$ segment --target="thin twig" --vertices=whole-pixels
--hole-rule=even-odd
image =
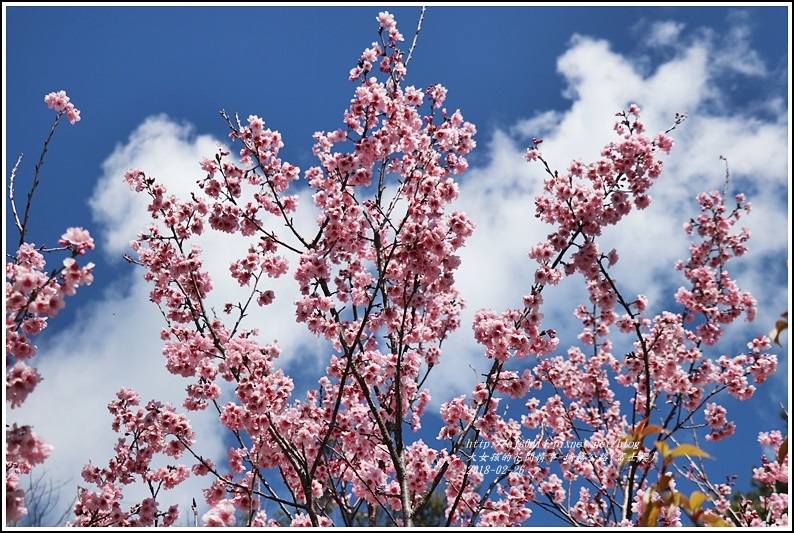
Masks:
[[[60,116],[64,113],[61,110],[57,115],[46,140],[38,162],[35,167],[34,181],[28,194],[23,220],[20,229],[20,235],[19,246],[21,247],[24,243],[27,230],[27,223],[28,219],[33,195],[39,183],[39,174],[44,161],[44,157],[48,149],[49,143],[59,122]]]
[[[426,6],[422,6],[419,19],[417,25],[417,27],[412,44],[409,50],[407,58],[404,64],[407,67],[412,57],[412,54],[416,46],[421,27],[426,9]]]
[[[20,154],[14,166],[11,171],[8,188],[9,194],[9,200],[14,217],[17,228],[22,232],[22,225],[18,215],[14,198],[14,184],[17,170],[20,164],[24,154]]]
[[[730,173],[727,158],[721,155],[718,157],[725,162],[725,181],[723,187],[723,199],[727,196],[728,187],[730,178]]]

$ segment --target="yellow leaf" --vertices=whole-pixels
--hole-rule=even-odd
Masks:
[[[656,441],[654,444],[655,446],[659,451],[662,455],[663,458],[667,459],[670,455],[670,453],[668,445],[663,441]]]
[[[681,507],[687,509],[689,508],[690,503],[687,497],[682,493],[676,492],[672,494],[669,504],[670,503],[672,507]]]
[[[621,440],[632,442],[641,440],[640,436],[647,423],[649,417],[646,417],[637,424],[633,430],[631,434],[625,435]]]
[[[619,465],[619,468],[623,466],[638,454],[638,449],[630,446],[623,449],[622,458]]]
[[[695,513],[699,511],[704,501],[709,499],[708,495],[698,491],[693,491],[689,498],[689,508],[691,513]]]
[[[778,463],[782,465],[788,453],[788,436],[785,436],[779,448],[778,453]]]
[[[672,478],[672,474],[668,472],[661,477],[656,485],[657,490],[660,494],[667,490],[670,482]]]
[[[647,504],[645,510],[644,515],[639,525],[645,527],[655,527],[657,524],[657,519],[661,503],[655,500],[653,503]]]
[[[670,453],[670,457],[690,456],[689,455],[711,458],[708,454],[699,448],[693,445],[689,444],[682,444],[673,449]]]
[[[768,335],[773,342],[780,345],[779,338],[780,334],[788,328],[787,320],[778,320],[775,325],[775,328],[770,331]],[[788,318],[788,313],[784,311],[780,316],[786,319]]]
[[[714,515],[703,515],[703,520],[710,525],[716,527],[730,527],[721,517]]]
[[[649,417],[646,417],[637,424],[630,435],[625,435],[621,440],[628,440],[639,441],[641,438],[654,433],[661,433],[664,429],[657,425],[647,425]]]
[[[663,430],[663,428],[657,425],[650,425],[645,428],[640,433],[641,437],[644,437],[651,434],[657,433],[661,433]]]

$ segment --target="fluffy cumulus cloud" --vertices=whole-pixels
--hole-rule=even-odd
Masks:
[[[212,158],[218,149],[219,141],[203,135],[195,135],[192,126],[176,122],[163,115],[148,119],[133,132],[126,143],[117,147],[104,163],[103,172],[90,203],[96,220],[106,228],[102,248],[109,256],[117,258],[129,251],[129,242],[151,222],[146,209],[149,198],[144,194],[134,194],[121,178],[127,169],[140,169],[166,187],[168,193],[180,198],[186,198],[197,189],[197,180],[205,176],[198,163],[203,159]],[[209,301],[210,306],[220,310],[225,302],[236,301],[248,294],[228,275],[230,262],[245,255],[253,239],[214,231],[207,231],[195,241],[203,251],[202,260],[206,269],[213,278],[213,289]],[[263,342],[278,341],[284,349],[283,362],[299,356],[307,345],[303,330],[298,327],[291,313],[253,311],[249,323],[267,323],[268,327],[262,328]],[[268,279],[266,289],[274,290],[279,305],[290,306],[297,296],[297,284],[285,276],[276,280]],[[297,227],[305,230],[315,224],[316,212],[311,207],[311,199],[304,195],[300,202],[304,207],[294,222]],[[135,287],[145,285],[139,271],[130,276],[130,283]],[[129,305],[152,307],[148,299],[128,299]]]
[[[786,290],[778,290],[781,278],[767,275],[762,265],[771,257],[783,262],[786,248],[788,167],[787,126],[785,119],[768,121],[740,109],[724,110],[713,104],[720,99],[720,78],[729,71],[747,76],[765,76],[765,67],[750,47],[740,19],[728,38],[719,39],[704,31],[684,42],[685,28],[674,22],[657,22],[649,29],[648,54],[661,47],[675,52],[657,63],[620,55],[604,41],[576,35],[557,63],[571,105],[562,110],[543,110],[479,141],[479,150],[489,153],[488,164],[465,173],[458,204],[478,225],[461,254],[462,264],[456,278],[467,305],[462,326],[445,344],[440,371],[432,375],[433,400],[437,405],[452,395],[470,391],[484,365],[471,333],[471,319],[478,308],[501,309],[518,306],[531,284],[534,265],[525,253],[550,231],[534,218],[534,195],[539,193],[545,172],[540,164],[529,164],[522,158],[532,136],[545,139],[541,149],[552,166],[564,171],[571,160],[593,161],[603,145],[613,139],[614,114],[634,102],[642,108],[643,119],[650,134],[670,127],[676,112],[687,112],[690,118],[672,133],[677,143],[665,163],[664,176],[652,190],[653,204],[604,237],[621,254],[615,275],[628,292],[647,294],[656,306],[670,300],[670,290],[682,282],[672,264],[686,252],[688,244],[681,227],[697,207],[693,195],[702,190],[723,187],[726,169],[721,154],[728,158],[732,188],[749,187],[755,210],[746,220],[755,237],[739,271],[742,287],[772,298],[761,302],[756,325],[738,327],[734,339],[766,332],[786,303]],[[56,450],[47,466],[55,479],[78,481],[80,466],[89,459],[106,460],[116,437],[109,431],[109,417],[98,397],[110,400],[120,387],[135,387],[144,399],[156,397],[180,405],[184,382],[164,370],[158,333],[163,324],[137,269],[130,265],[130,273],[107,291],[103,299],[84,309],[86,316],[51,340],[45,349],[53,355],[37,362],[47,381],[15,415],[35,425]],[[162,115],[147,119],[107,158],[91,204],[96,220],[104,226],[102,250],[117,257],[128,250],[128,243],[147,222],[144,196],[131,193],[120,178],[127,168],[142,168],[178,195],[186,195],[202,174],[197,162],[216,151],[216,141]],[[294,321],[294,283],[288,279],[271,282],[278,299],[269,313],[250,317],[260,325],[262,341],[278,340],[284,351],[280,362],[287,368],[322,371],[324,357],[308,357],[308,353],[325,353]],[[227,300],[238,290],[227,277],[229,258],[245,249],[246,241],[209,231],[201,243],[207,269],[216,273],[215,292]],[[546,325],[571,338],[577,333],[570,314],[581,292],[575,282],[565,282],[549,302]],[[222,434],[213,430],[210,415],[192,418],[206,455],[223,456]],[[298,225],[313,225],[315,214],[306,209]],[[199,500],[197,484],[186,487]]]
[[[175,122],[165,115],[149,117],[131,133],[125,143],[118,145],[113,153],[103,163],[103,174],[98,182],[90,202],[94,218],[104,229],[100,249],[110,256],[118,257],[129,250],[129,243],[150,221],[146,209],[149,198],[143,194],[134,194],[121,178],[129,168],[141,169],[148,175],[166,184],[169,192],[179,197],[189,194],[201,172],[198,163],[202,158],[210,156],[216,151],[216,141],[208,135],[195,135],[192,125]]]
[[[647,36],[647,41],[650,46],[660,46],[669,45],[675,43],[678,39],[685,26],[683,23],[671,21],[660,21],[652,24]]]

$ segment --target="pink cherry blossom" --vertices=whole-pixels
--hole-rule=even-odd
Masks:
[[[59,112],[65,109],[70,100],[65,91],[62,90],[57,92],[51,92],[45,96],[44,100],[47,104],[49,109],[54,109]]]
[[[74,124],[80,120],[80,112],[71,102],[65,91],[62,90],[57,92],[53,92],[46,95],[44,99],[50,109],[54,109],[60,114],[66,114],[71,124]]]
[[[19,407],[42,379],[37,370],[28,366],[23,361],[19,361],[6,373],[6,397],[10,404],[11,408]]]

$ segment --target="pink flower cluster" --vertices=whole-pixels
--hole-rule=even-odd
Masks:
[[[89,285],[93,282],[93,262],[80,267],[75,258],[94,248],[94,243],[88,231],[82,228],[68,228],[58,242],[72,255],[63,259],[62,265],[46,273],[46,262],[43,253],[57,251],[23,242],[27,220],[27,213],[23,222],[17,221],[21,245],[6,263],[5,305],[6,403],[12,409],[20,407],[43,379],[36,368],[27,364],[36,354],[36,347],[30,339],[46,330],[49,319],[54,318],[65,305],[65,297],[74,295],[80,286]],[[20,425],[16,423],[6,424],[6,522],[18,522],[28,513],[25,504],[25,491],[19,487],[19,475],[29,474],[32,468],[46,460],[53,448],[34,432],[30,425]],[[72,124],[80,120],[79,113],[70,102],[64,91],[46,95],[45,102],[60,113],[66,113]]]
[[[52,92],[46,95],[44,99],[50,109],[54,109],[60,114],[66,114],[71,124],[74,124],[81,119],[79,110],[70,102],[70,98],[66,95],[65,91],[62,90],[57,92]]]
[[[676,294],[676,300],[686,307],[685,320],[691,323],[698,314],[705,318],[705,323],[698,325],[696,330],[703,343],[714,346],[723,332],[722,325],[730,323],[743,313],[748,321],[752,321],[756,314],[756,301],[748,291],[740,291],[723,266],[731,257],[744,255],[746,249],[745,244],[751,234],[745,227],[735,234],[731,234],[731,228],[740,219],[742,212],[750,212],[750,204],[746,203],[743,195],[736,195],[737,206],[728,213],[721,193],[712,190],[709,194],[702,193],[697,197],[703,213],[683,226],[689,235],[697,234],[703,240],[698,244],[693,242],[690,247],[691,258],[686,262],[679,261],[675,267],[682,271],[693,286],[689,289],[681,288]]]
[[[174,505],[165,511],[160,511],[157,496],[161,489],[168,490],[183,482],[190,474],[190,469],[184,465],[174,464],[156,468],[151,463],[158,453],[178,459],[195,440],[195,436],[185,416],[177,414],[171,406],[153,401],[149,402],[144,409],[135,409],[140,403],[140,397],[133,390],[123,389],[117,393],[117,398],[109,406],[109,410],[114,417],[112,429],[125,435],[115,446],[115,455],[109,462],[107,467],[101,469],[89,463],[83,468],[82,475],[85,482],[96,485],[96,492],[82,486],[78,492],[78,499],[73,510],[75,518],[70,525],[79,527],[118,526],[133,527],[166,526],[174,524],[179,516],[178,506]],[[151,496],[125,510],[122,506],[123,486],[140,480],[150,488]]]
[[[744,498],[741,502],[738,516],[741,526],[756,528],[766,526],[781,527],[787,527],[789,523],[788,517],[789,499],[787,492],[779,492],[780,485],[788,486],[790,466],[788,450],[782,447],[788,445],[779,431],[759,432],[758,440],[761,445],[771,447],[776,459],[771,460],[764,454],[761,458],[762,466],[753,469],[753,481],[763,489],[755,502]]]
[[[387,11],[378,14],[377,20],[380,25],[380,31],[388,34],[390,41],[395,42],[402,41],[403,37],[397,29],[396,22],[393,15]]]
[[[28,512],[25,502],[25,491],[19,487],[19,475],[29,474],[33,467],[44,462],[50,455],[53,449],[51,445],[47,444],[37,435],[32,430],[30,425],[19,426],[15,423],[7,427],[5,444],[6,450],[6,522],[16,522],[22,519]]]
[[[46,326],[46,319],[55,317],[65,305],[64,297],[75,294],[76,289],[83,285],[90,285],[93,281],[93,262],[80,267],[72,256],[63,260],[63,266],[48,274],[44,272],[46,265],[43,255],[30,244],[23,244],[18,250],[14,261],[6,263],[6,324],[7,338],[6,347],[9,353],[18,359],[26,359],[35,355],[35,351],[26,340],[28,335],[38,335]],[[77,255],[94,246],[92,242],[88,247],[73,250],[73,254]]]
[[[68,228],[59,240],[58,244],[66,247],[76,255],[84,255],[86,251],[94,249],[94,242],[88,231],[82,228]]]

